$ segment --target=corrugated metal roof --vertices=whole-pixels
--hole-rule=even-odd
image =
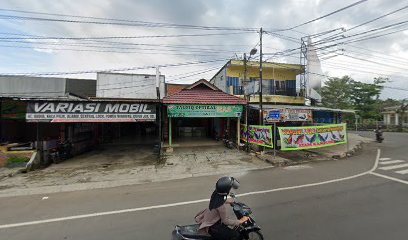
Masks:
[[[149,99],[131,98],[117,98],[99,97],[92,97],[88,99],[91,101],[96,101],[105,102],[109,101],[126,102],[146,102],[157,103],[161,101],[158,99]]]
[[[276,109],[280,109],[284,108],[289,109],[302,109],[318,111],[325,111],[338,112],[351,113],[355,113],[355,111],[354,110],[336,109],[329,108],[316,106],[309,106],[289,105],[265,105],[264,103],[263,108],[265,110]],[[250,104],[250,107],[254,109],[260,109],[259,105],[257,104]]]

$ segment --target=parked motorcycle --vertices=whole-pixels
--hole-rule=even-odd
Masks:
[[[248,216],[249,220],[234,229],[239,232],[244,240],[262,240],[264,239],[259,227],[251,216],[252,212],[251,208],[245,204],[240,202],[237,202],[234,194],[230,192],[230,196],[235,200],[231,205],[234,213],[239,220],[244,216]],[[176,225],[172,233],[172,240],[213,240],[213,238],[206,232],[202,230],[199,230],[199,224],[194,224],[182,226]]]
[[[232,142],[229,138],[228,131],[225,131],[224,137],[223,140],[224,146],[230,149],[233,149],[234,147],[234,145],[233,140]]]

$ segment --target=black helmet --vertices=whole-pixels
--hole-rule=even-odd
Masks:
[[[231,177],[223,177],[219,179],[216,184],[216,192],[220,195],[228,195],[231,189],[231,188],[238,189],[240,185],[240,184],[235,178]]]

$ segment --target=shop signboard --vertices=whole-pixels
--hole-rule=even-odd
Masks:
[[[265,120],[267,121],[265,122],[279,122],[281,117],[281,115],[280,110],[270,110],[272,111],[267,111]]]
[[[27,105],[26,121],[31,122],[127,122],[150,121],[156,121],[156,108],[154,104],[119,102],[51,102],[45,101],[43,102],[29,102]]]
[[[172,104],[167,106],[168,117],[192,117],[196,118],[203,117],[203,118],[208,117],[241,117],[243,106],[241,105],[201,105],[179,104]]]
[[[250,125],[248,127],[249,143],[270,148],[273,148],[272,130],[272,126],[271,126]],[[248,142],[247,130],[245,124],[241,124],[240,127],[240,134],[241,138],[243,141]]]
[[[276,109],[270,110],[265,112],[265,120],[267,123],[278,122],[297,121],[295,122],[302,121],[312,121],[312,111],[308,109],[290,109],[284,108],[286,109]]]
[[[22,101],[8,100],[2,100],[1,103],[1,119],[16,120],[23,120],[25,119],[26,111],[27,107],[26,102]]]
[[[281,150],[296,150],[316,148],[326,147],[335,145],[340,144],[345,144],[347,141],[346,123],[342,124],[333,124],[321,126],[313,126],[291,127],[280,127],[278,128],[281,141]]]

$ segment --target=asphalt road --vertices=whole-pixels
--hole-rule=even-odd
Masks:
[[[408,134],[386,133],[384,143],[367,146],[356,156],[344,160],[317,162],[293,167],[268,169],[243,173],[235,176],[241,181],[241,187],[237,193],[253,193],[238,199],[252,207],[255,219],[259,224],[266,239],[371,239],[406,239],[408,235],[408,205],[408,174],[396,173],[408,168],[402,166],[408,162],[407,146]],[[209,204],[205,201],[210,195],[218,175],[157,183],[96,190],[5,198],[0,198],[0,239],[119,239],[169,239],[174,225],[192,223],[194,215]],[[371,171],[376,162],[378,148],[382,149],[377,168]],[[402,165],[388,170],[380,168]],[[364,133],[373,137],[373,133]],[[265,190],[270,192],[255,192]],[[201,201],[186,203],[195,200]]]

